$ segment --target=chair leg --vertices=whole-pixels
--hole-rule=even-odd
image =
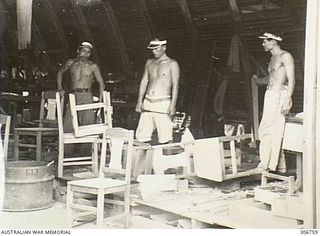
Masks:
[[[92,171],[96,177],[97,175],[98,177],[98,144],[96,140],[95,140],[93,144],[92,143],[93,147],[92,160],[93,163],[92,164]]]
[[[104,193],[103,189],[99,189],[98,191],[97,198],[97,216],[96,223],[98,227],[103,226],[104,212]]]
[[[129,228],[130,220],[130,191],[129,187],[128,187],[124,194],[124,228]]]
[[[68,184],[67,187],[67,194],[66,205],[67,215],[68,227],[71,228],[73,227],[73,221],[72,212],[73,196],[73,191],[71,189],[71,185]]]
[[[37,132],[36,139],[36,161],[41,161],[42,151],[42,136],[41,132]]]
[[[14,160],[17,161],[19,160],[19,133],[17,130],[15,133],[14,140],[15,138],[14,145]]]
[[[59,142],[59,146],[58,161],[58,178],[59,178],[63,177],[63,173],[64,159],[64,144],[63,142]]]

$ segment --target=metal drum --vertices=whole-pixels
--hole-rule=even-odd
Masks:
[[[4,211],[31,211],[45,209],[53,206],[53,181],[54,177],[53,172],[53,166],[46,162],[32,161],[18,161],[16,162],[7,162],[6,169],[4,205],[3,208]]]

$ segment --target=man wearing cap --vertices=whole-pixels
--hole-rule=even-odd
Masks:
[[[87,104],[93,102],[93,96],[91,88],[95,78],[99,84],[99,93],[100,101],[102,98],[102,93],[105,88],[104,82],[99,69],[98,65],[91,61],[89,58],[92,52],[93,47],[91,43],[87,42],[82,42],[79,46],[77,50],[77,57],[73,59],[69,59],[59,70],[57,74],[57,85],[58,91],[63,90],[62,86],[63,74],[69,70],[71,77],[71,92],[75,94],[77,104]],[[83,111],[79,112],[79,123],[83,125],[88,124],[93,124],[95,120],[94,112],[89,110],[90,111]],[[73,131],[71,119],[71,115],[70,108],[67,107],[65,117],[65,132],[71,132]]]
[[[139,89],[139,95],[136,107],[136,111],[141,114],[137,130],[136,131],[136,137],[138,141],[145,142],[150,142],[153,131],[156,129],[158,134],[158,143],[166,143],[172,141],[173,130],[172,121],[172,117],[175,113],[178,94],[180,72],[178,63],[166,55],[166,47],[167,41],[165,40],[153,39],[149,44],[147,48],[151,50],[154,56],[154,58],[147,60]]]
[[[272,56],[268,68],[269,75],[265,78],[260,79],[255,75],[253,76],[257,79],[267,84],[267,89],[265,93],[263,112],[263,114],[258,133],[260,141],[260,162],[259,167],[268,170],[277,171],[281,173],[286,173],[286,166],[284,154],[281,149],[281,145],[285,126],[285,118],[288,114],[292,106],[292,96],[295,84],[294,59],[290,53],[281,49],[278,43],[282,41],[281,37],[271,33],[264,33],[263,35],[259,36],[263,41],[262,45],[265,51],[269,51]]]

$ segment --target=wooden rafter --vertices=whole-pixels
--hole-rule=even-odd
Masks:
[[[43,0],[42,2],[47,11],[49,16],[51,20],[54,25],[57,34],[56,34],[60,42],[62,43],[63,47],[66,51],[67,55],[71,55],[69,54],[71,53],[69,45],[60,21],[56,14],[51,2],[49,1],[51,0]]]
[[[138,8],[140,11],[144,21],[147,26],[146,32],[149,39],[151,39],[156,33],[155,27],[152,19],[149,13],[149,11],[146,3],[145,0],[136,0],[137,4],[138,4]]]
[[[85,37],[93,43],[94,43],[94,40],[91,32],[81,8],[78,4],[76,4],[74,0],[69,0],[77,17],[77,18],[79,21],[80,25]],[[93,55],[92,53],[93,58],[98,65],[100,65],[100,60],[98,55],[95,49],[93,49]]]
[[[111,26],[114,37],[115,37],[122,61],[125,72],[127,75],[132,76],[132,72],[129,58],[124,40],[116,17],[110,2],[109,0],[108,0],[103,3],[103,6]]]
[[[258,137],[257,128],[256,130],[257,125],[254,121],[253,107],[252,100],[251,80],[252,74],[252,70],[250,60],[250,56],[248,50],[241,37],[241,34],[243,30],[241,15],[236,0],[229,0],[229,5],[232,17],[234,22],[235,28],[235,32],[238,36],[240,40],[240,55],[241,67],[243,75],[245,79],[246,94],[246,98],[248,106],[247,108],[249,113],[249,124],[253,126],[254,130],[254,137],[256,138]]]

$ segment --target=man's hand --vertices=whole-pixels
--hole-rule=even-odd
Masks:
[[[292,106],[292,101],[291,97],[289,98],[285,98],[284,104],[283,104],[281,109],[281,113],[285,115],[289,114],[289,112]]]
[[[142,112],[143,106],[141,101],[138,101],[138,103],[136,105],[135,111],[141,113]]]
[[[168,114],[171,116],[174,116],[176,112],[175,106],[172,106],[172,104],[169,108]]]

